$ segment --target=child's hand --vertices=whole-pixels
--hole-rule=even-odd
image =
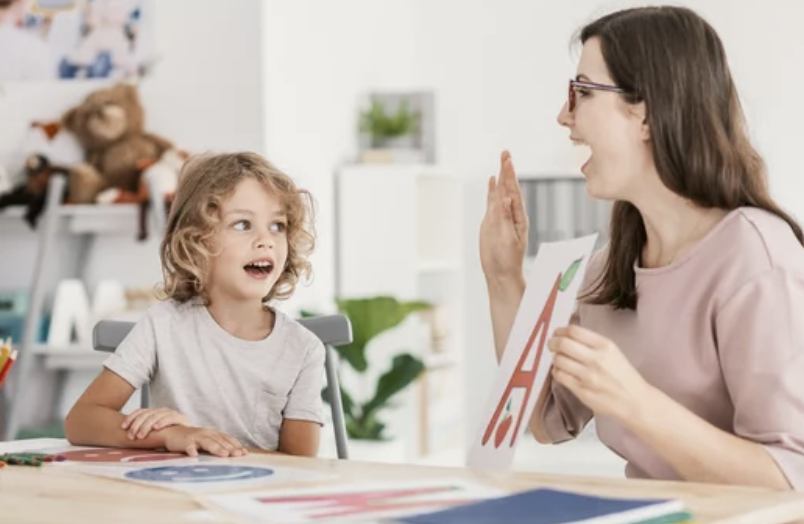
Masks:
[[[244,455],[248,452],[237,439],[213,429],[177,426],[166,429],[164,447],[170,452],[183,452],[195,458],[200,450],[206,451],[213,455],[224,457],[236,457]]]
[[[122,429],[128,430],[128,437],[130,440],[146,438],[152,430],[159,430],[169,426],[179,425],[184,426],[191,426],[190,422],[188,418],[179,412],[165,408],[158,409],[138,409],[127,416],[121,425]]]

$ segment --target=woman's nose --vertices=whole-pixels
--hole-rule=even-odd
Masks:
[[[557,121],[560,126],[570,127],[574,121],[573,114],[569,111],[567,102],[565,102],[562,107],[557,117]]]

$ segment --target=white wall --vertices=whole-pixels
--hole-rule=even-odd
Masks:
[[[288,305],[327,308],[334,292],[333,228],[334,212],[333,174],[337,165],[351,160],[355,153],[357,123],[356,109],[363,95],[371,88],[416,88],[416,43],[411,37],[417,25],[416,3],[407,1],[381,2],[370,0],[341,0],[334,2],[315,0],[266,0],[264,6],[264,37],[263,42],[265,99],[265,149],[268,157],[312,192],[317,202],[318,247],[313,259],[315,274],[312,286],[300,289]]]
[[[571,37],[583,23],[610,10],[635,3],[582,0],[570,3],[521,0],[401,0],[379,3],[368,0],[345,0],[335,3],[308,0],[265,4],[266,152],[308,185],[321,201],[321,244],[316,263],[319,279],[306,297],[326,300],[332,285],[331,203],[333,167],[355,149],[354,126],[358,94],[375,88],[433,88],[436,92],[437,153],[440,163],[466,176],[467,313],[466,340],[472,341],[465,395],[467,406],[482,405],[494,368],[485,291],[476,252],[478,224],[483,214],[485,177],[496,172],[500,150],[510,149],[521,174],[578,170],[566,133],[554,120],[565,99],[567,79],[575,74],[575,56],[570,46]],[[796,93],[804,78],[798,57],[803,46],[795,33],[798,20],[804,19],[804,4],[773,0],[759,3],[752,1],[691,0],[685,4],[706,16],[723,37],[756,141],[769,164],[772,193],[795,214],[804,219],[804,203],[799,197],[804,161],[797,152],[804,136],[797,118],[804,113],[804,98]],[[474,409],[467,419],[467,429],[474,429],[477,413]],[[373,242],[366,249],[379,248]]]

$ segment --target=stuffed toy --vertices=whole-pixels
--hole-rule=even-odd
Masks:
[[[69,174],[67,202],[74,204],[105,203],[137,203],[141,206],[139,240],[147,238],[146,211],[149,204],[149,189],[144,176],[147,169],[157,166],[173,166],[177,177],[180,166],[176,166],[175,158],[185,158],[185,154],[176,150],[171,142],[159,136],[146,132],[144,128],[144,112],[136,86],[122,83],[91,93],[82,103],[66,112],[61,119],[61,127],[75,135],[84,152],[84,161],[72,167]]]
[[[73,167],[69,176],[69,202],[77,204],[93,203],[101,192],[107,189],[116,188],[122,192],[137,193],[143,165],[159,161],[165,153],[173,148],[172,142],[144,131],[144,112],[136,87],[128,84],[119,84],[92,93],[80,104],[67,112],[62,119],[63,128],[73,133],[83,148],[85,161]]]
[[[47,157],[41,154],[33,154],[26,160],[24,181],[5,194],[0,195],[0,210],[6,207],[15,205],[26,206],[26,210],[24,214],[24,219],[30,226],[35,228],[38,220],[45,207],[47,189],[50,178],[54,175],[67,176],[68,168],[51,164]]]
[[[130,203],[139,205],[139,229],[138,240],[144,240],[148,237],[147,219],[146,221],[147,211],[152,202],[150,193],[155,192],[163,197],[165,216],[169,215],[170,207],[178,182],[178,175],[184,163],[190,157],[187,152],[175,150],[168,150],[158,162],[143,162],[140,166],[141,173],[136,192],[122,191],[116,188],[105,190],[98,195],[96,201],[101,204]]]

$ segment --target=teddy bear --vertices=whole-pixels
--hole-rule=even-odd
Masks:
[[[114,189],[121,193],[138,194],[140,190],[140,180],[143,169],[148,165],[160,161],[165,153],[174,149],[170,141],[144,130],[144,112],[136,86],[122,83],[92,93],[80,104],[66,112],[62,118],[63,128],[73,133],[84,150],[84,161],[72,167],[68,180],[68,202],[75,204],[95,203],[99,195],[106,190]],[[117,201],[132,201],[123,198]]]
[[[147,238],[145,211],[150,202],[150,187],[154,185],[151,174],[159,171],[159,178],[168,180],[167,185],[175,185],[175,180],[187,153],[177,150],[171,142],[144,129],[144,111],[136,86],[126,83],[121,83],[90,93],[82,103],[66,112],[61,119],[61,127],[75,135],[84,152],[84,160],[71,168],[68,177],[67,203],[77,204],[102,203],[139,203],[141,208],[139,240]],[[160,191],[165,191],[164,182],[155,186]],[[164,171],[175,170],[174,178]],[[169,201],[168,192],[162,195]]]

